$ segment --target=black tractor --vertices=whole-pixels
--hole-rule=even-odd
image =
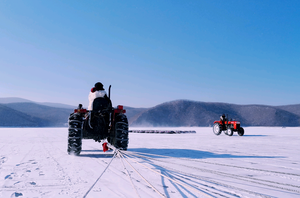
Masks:
[[[108,100],[104,98],[96,98],[93,103],[93,110],[89,111],[85,109],[83,109],[81,103],[75,111],[69,116],[68,141],[68,154],[79,155],[82,149],[82,139],[92,139],[98,142],[103,141],[103,151],[106,151],[107,145],[108,144],[116,149],[127,150],[128,144],[128,121],[126,115],[125,116],[126,111],[121,104],[114,108],[112,106],[110,100],[110,85]]]

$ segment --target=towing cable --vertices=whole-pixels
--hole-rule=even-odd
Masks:
[[[108,168],[112,162],[115,157],[117,156],[117,152],[115,152],[111,160],[108,164],[104,170],[94,183],[86,193],[83,197],[84,198],[86,198],[89,193],[92,189],[102,176],[104,173]]]

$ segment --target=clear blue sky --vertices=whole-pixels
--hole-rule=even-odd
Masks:
[[[120,104],[135,107],[151,107],[167,101],[182,99],[209,102],[222,102],[240,104],[260,104],[275,105],[300,104],[300,1],[268,0],[255,1],[237,0],[197,0],[185,1],[181,0],[121,1],[62,1],[54,0],[48,1],[16,0],[14,1],[0,1],[0,97],[20,97],[39,102],[53,102],[74,105],[81,103],[87,105],[89,91],[97,81],[103,82],[106,90],[111,83],[112,87],[111,97],[114,106]]]

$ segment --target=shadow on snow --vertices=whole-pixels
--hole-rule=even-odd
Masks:
[[[215,158],[282,158],[284,157],[276,156],[254,156],[240,155],[222,154],[218,154],[210,152],[204,151],[185,149],[166,149],[146,148],[131,148],[133,149],[128,149],[128,151],[135,152],[143,153],[145,155],[149,154],[149,157],[156,158],[170,157],[187,158],[196,159]],[[164,155],[162,156],[153,156],[150,154],[159,155]]]
[[[82,150],[80,155],[77,157],[82,157],[97,158],[109,158],[113,157],[114,153],[113,151],[108,151],[104,153],[103,151],[99,149],[100,150]]]

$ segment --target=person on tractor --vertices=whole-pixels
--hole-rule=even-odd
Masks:
[[[97,82],[93,88],[92,88],[90,93],[89,94],[88,99],[89,97],[89,103],[88,110],[93,110],[93,103],[95,99],[101,97],[101,98],[105,98],[108,102],[110,105],[111,107],[111,102],[104,88],[103,89],[103,84],[101,82]]]
[[[90,111],[94,111],[92,110],[96,111],[89,116],[88,115],[89,122],[86,122],[86,126],[84,128],[92,133],[96,131],[99,133],[100,130],[101,132],[98,139],[103,139],[106,135],[107,137],[107,129],[109,126],[109,115],[107,112],[102,114],[103,118],[104,119],[99,119],[99,115],[95,112],[101,110],[108,108],[112,108],[112,104],[110,99],[107,95],[102,83],[101,82],[97,82],[89,94],[89,103],[88,110]],[[103,151],[105,152],[109,149],[107,145],[107,141],[106,140],[102,140]],[[101,126],[100,129],[96,127]]]
[[[227,121],[227,119],[225,115],[226,114],[222,114],[222,116],[220,116],[220,120],[222,123],[222,127],[224,130],[225,125],[225,121]]]

